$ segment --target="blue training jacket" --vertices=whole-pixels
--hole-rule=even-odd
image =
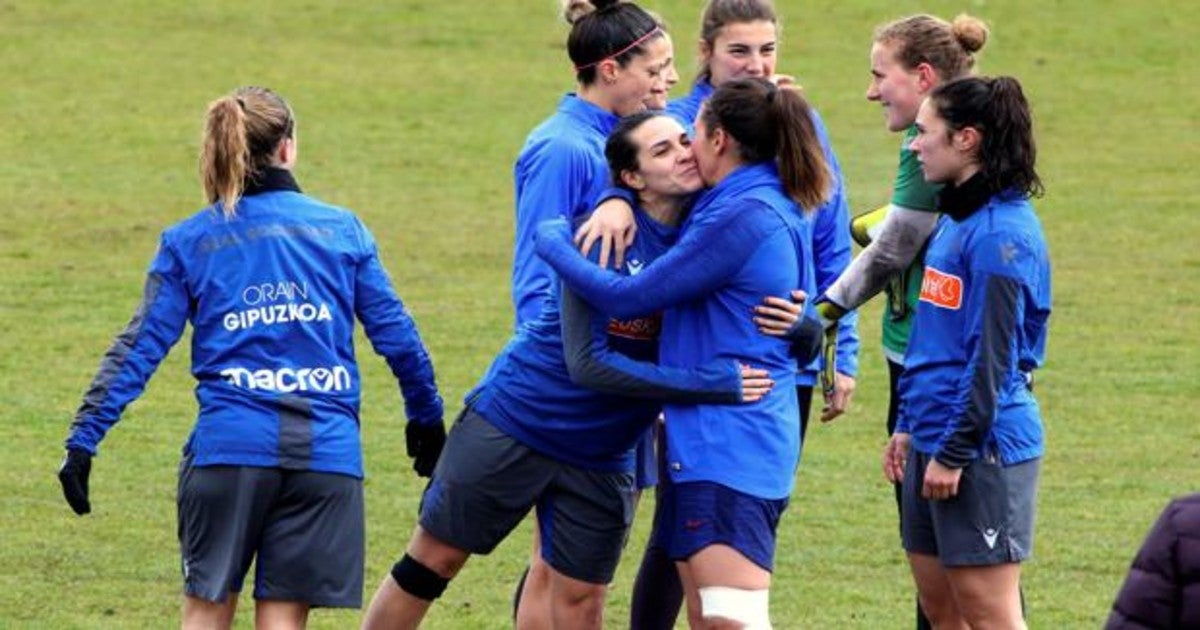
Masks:
[[[430,359],[414,324],[391,285],[369,230],[351,213],[303,195],[287,170],[269,169],[238,203],[236,217],[227,220],[215,204],[164,231],[148,273],[144,296],[128,326],[109,349],[75,419],[66,446],[95,453],[99,442],[119,419],[125,407],[140,395],[152,374],[190,322],[193,328],[191,356],[198,410],[197,421],[183,449],[196,466],[239,465],[318,471],[363,477],[359,424],[360,381],[353,344],[354,320],[357,316],[376,352],[385,358],[399,382],[409,422],[441,423],[443,410]]]
[[[763,400],[752,404],[666,404],[668,459],[672,482],[711,481],[760,498],[777,499],[789,496],[799,455],[798,407],[795,386],[795,364],[786,341],[759,333],[749,315],[765,295],[785,296],[796,287],[814,290],[810,245],[799,209],[784,193],[774,163],[762,163],[740,167],[698,199],[682,229],[679,244],[634,277],[604,272],[574,252],[566,226],[548,223],[538,227],[537,252],[589,303],[618,318],[665,309],[659,359],[664,366],[684,368],[727,359],[768,370],[776,385]]]
[[[616,115],[568,93],[560,100],[555,113],[531,131],[514,166],[515,200],[515,236],[511,286],[516,329],[537,318],[557,281],[545,264],[533,252],[533,234],[540,221],[561,217],[569,221],[589,213],[596,197],[610,183],[609,172],[604,150],[607,137],[619,120]]]
[[[613,319],[591,307],[565,289],[560,296],[557,291],[543,303],[539,317],[519,329],[491,366],[483,381],[466,397],[466,403],[497,428],[527,446],[550,457],[583,468],[605,472],[626,472],[634,470],[634,448],[659,414],[662,400],[738,402],[741,396],[740,369],[733,360],[717,360],[691,370],[656,366],[661,317],[656,308]],[[678,233],[638,211],[634,214],[640,230],[619,273],[625,275],[643,273],[674,243]],[[600,267],[580,257],[581,262],[600,271]],[[598,245],[592,252],[592,259],[598,258]]]
[[[951,467],[962,468],[980,455],[982,449],[997,453],[1004,464],[1017,463],[1043,455],[1044,440],[1039,408],[1031,390],[1032,372],[1044,362],[1048,315],[1051,309],[1051,280],[1048,253],[1040,223],[1028,199],[1010,190],[993,196],[975,191],[976,201],[957,211],[944,201],[965,192],[948,186],[942,193],[944,213],[928,247],[920,296],[900,384],[901,407],[896,431],[912,434],[912,446]],[[981,184],[974,180],[965,184],[967,196]]]
[[[833,178],[831,198],[816,210],[810,218],[813,247],[813,265],[818,291],[823,294],[849,266],[852,256],[850,216],[844,178],[825,125],[816,109],[812,107],[812,120]],[[860,344],[857,329],[858,311],[851,311],[838,320],[837,371],[848,376],[857,376],[859,348]],[[701,106],[715,90],[707,81],[697,81],[686,97],[669,101],[666,111],[691,130]],[[823,359],[819,356],[796,377],[799,385],[814,386]],[[816,295],[810,295],[810,299],[815,299]]]

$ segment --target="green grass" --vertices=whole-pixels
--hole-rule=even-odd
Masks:
[[[123,0],[108,3],[0,1],[0,198],[6,207],[0,245],[0,628],[156,628],[176,624],[180,599],[174,512],[175,467],[194,415],[186,339],[163,364],[145,394],[107,438],[93,470],[93,515],[76,519],[62,502],[54,475],[67,425],[104,349],[132,312],[159,231],[201,205],[194,163],[201,119],[207,101],[244,83],[273,86],[291,100],[300,117],[301,185],[320,198],[355,209],[374,230],[391,273],[430,347],[450,410],[484,370],[510,330],[511,166],[522,139],[572,84],[552,1],[398,3],[386,9],[363,3],[177,3]],[[898,138],[884,131],[879,110],[864,101],[870,33],[876,24],[909,12],[976,13],[994,26],[980,69],[1021,77],[1035,109],[1047,196],[1037,203],[1051,244],[1056,276],[1049,364],[1038,380],[1049,440],[1041,490],[1036,559],[1024,571],[1032,628],[1088,628],[1100,625],[1138,543],[1168,497],[1197,489],[1200,437],[1193,407],[1199,401],[1200,255],[1195,245],[1200,90],[1190,69],[1200,40],[1200,4],[1104,1],[779,2],[785,18],[781,71],[797,75],[825,118],[847,175],[854,209],[874,207],[886,198]],[[911,626],[911,584],[898,545],[891,495],[878,470],[887,388],[878,347],[878,305],[862,316],[863,366],[853,412],[833,425],[812,428],[791,509],[781,528],[772,612],[779,628],[902,628]],[[363,415],[368,467],[368,595],[411,532],[420,485],[405,457],[398,394],[385,366],[360,342],[365,389]],[[491,557],[474,559],[427,620],[430,628],[503,628],[511,590],[527,553],[529,533],[525,525]],[[683,74],[689,77],[698,3],[675,0],[651,4],[673,25]],[[610,599],[609,626],[623,627],[636,555],[647,530],[648,504],[642,511]],[[316,611],[313,627],[352,628],[358,612]]]

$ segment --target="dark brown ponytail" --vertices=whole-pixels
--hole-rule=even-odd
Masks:
[[[1045,190],[1036,169],[1036,145],[1033,133],[1031,109],[1020,84],[1015,78],[1003,76],[994,78],[982,77],[963,78],[941,85],[932,92],[930,97],[939,117],[945,120],[948,128],[955,131],[971,126],[982,135],[977,157],[980,167],[980,173],[991,192],[995,193],[1008,189],[1014,189],[1027,196],[1040,196]]]
[[[719,87],[705,104],[701,117],[708,130],[722,129],[738,142],[740,158],[748,164],[777,159],[781,178],[786,194],[807,211],[813,211],[828,199],[832,180],[808,104],[797,89],[789,87],[778,87],[766,79],[747,78],[731,81]]]

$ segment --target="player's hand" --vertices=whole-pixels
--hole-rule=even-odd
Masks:
[[[884,449],[882,459],[883,475],[892,483],[901,483],[904,476],[904,471],[910,445],[911,436],[906,433],[897,432],[892,435]]]
[[[773,378],[771,379],[767,370],[751,368],[743,363],[740,367],[742,382],[742,402],[747,403],[755,402],[762,399],[772,388],[774,384]]]
[[[922,497],[929,500],[946,500],[955,497],[958,491],[958,487],[962,472],[962,468],[950,468],[933,458],[927,466],[922,487]]]
[[[792,88],[802,92],[803,87],[799,84],[794,76],[785,74],[775,74],[768,79],[778,87],[785,88]]]
[[[69,448],[66,453],[58,471],[58,476],[66,500],[74,512],[78,515],[84,515],[90,513],[89,482],[92,455],[85,450],[77,448]]]
[[[829,422],[840,416],[849,408],[851,400],[856,388],[856,379],[836,371],[834,378],[834,385],[832,394],[826,397],[821,416],[821,422]]]
[[[440,419],[433,424],[422,424],[410,421],[406,426],[406,444],[408,456],[414,458],[413,469],[421,477],[430,477],[435,467],[446,440],[446,434],[443,422]]]
[[[614,269],[620,269],[624,263],[624,257],[627,247],[633,243],[637,228],[632,209],[626,200],[618,198],[610,198],[601,203],[575,233],[574,242],[586,256],[598,239],[601,245],[598,263],[603,269],[607,266],[610,255],[614,256]]]
[[[797,324],[801,317],[807,296],[804,291],[793,290],[791,300],[773,296],[769,296],[764,299],[763,303],[755,307],[753,320],[761,333],[772,336],[785,336]]]

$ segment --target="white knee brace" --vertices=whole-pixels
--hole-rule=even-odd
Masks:
[[[769,591],[765,589],[761,590],[750,590],[718,586],[700,588],[701,612],[704,618],[719,617],[742,623],[746,630],[772,630],[769,615]]]

